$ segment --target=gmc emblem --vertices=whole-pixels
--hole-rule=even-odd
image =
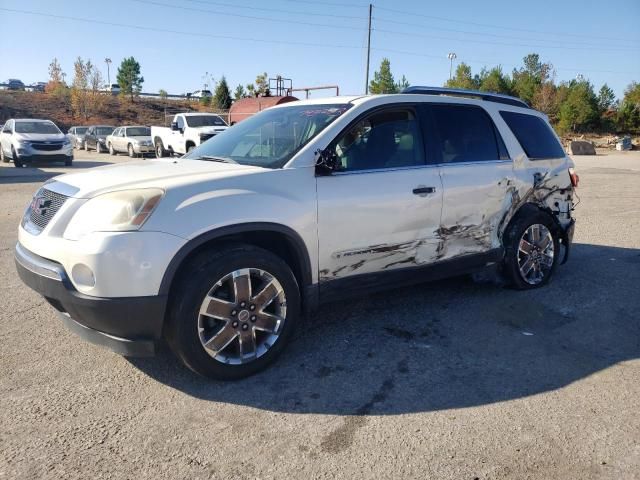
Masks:
[[[47,212],[51,205],[51,200],[45,198],[43,197],[37,196],[32,199],[31,205],[31,210],[37,213],[42,216],[46,215]]]

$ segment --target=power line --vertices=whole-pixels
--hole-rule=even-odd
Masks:
[[[300,3],[317,5],[332,6],[352,8],[361,8],[368,7],[369,4],[347,4],[336,2],[331,2],[311,0],[284,0],[286,1],[296,3]]]
[[[377,22],[389,23],[407,26],[412,26],[423,29],[436,30],[473,35],[489,37],[522,40],[534,40],[538,42],[552,42],[557,44],[557,40],[534,39],[519,36],[495,34],[493,33],[477,32],[436,26],[409,22],[395,20],[384,18],[376,17],[373,19]],[[564,42],[579,45],[585,47],[599,47],[603,44],[588,44],[577,41]],[[616,46],[616,48],[627,48],[633,50],[638,50],[634,47],[626,46]],[[404,32],[407,33],[414,33],[412,32]]]
[[[622,47],[571,47],[556,45],[543,45],[523,44],[499,42],[486,40],[472,39],[473,43],[514,47],[519,47],[545,49],[545,48],[565,50],[577,50],[581,51],[590,50],[604,50],[609,51],[614,50],[619,51]],[[469,42],[471,40],[431,35],[408,32],[402,32],[376,28],[374,30],[378,32],[399,35],[442,40],[465,43]],[[625,47],[632,49],[631,47]]]
[[[262,11],[270,13],[280,13],[300,15],[347,19],[353,19],[362,20],[363,16],[336,14],[326,14],[311,12],[307,12],[273,8],[264,8],[246,5],[240,5],[233,3],[226,3],[214,1],[198,0],[186,0],[193,3],[207,5],[211,5],[227,7],[239,9],[244,9],[254,11]]]
[[[0,7],[0,11],[64,20],[114,27],[126,28],[136,30],[187,36],[252,42],[262,44],[276,44],[289,46],[293,45],[310,47],[348,49],[365,51],[362,46],[294,41],[257,38],[176,30],[139,25],[129,24],[71,16],[46,13],[41,12]],[[373,51],[385,52],[436,59],[446,62],[446,56],[416,52],[372,47]],[[635,75],[635,72],[620,72],[604,70],[594,70],[583,68],[555,68],[559,70],[605,73],[628,75]],[[481,63],[488,65],[494,62],[486,62],[469,59],[464,60],[469,63]]]
[[[67,20],[111,26],[163,33],[169,33],[179,35],[213,38],[241,41],[247,41],[259,43],[266,43],[288,45],[293,45],[328,48],[339,48],[360,49],[363,47],[348,45],[305,42],[297,42],[259,38],[243,37],[228,35],[214,34],[174,30],[147,26],[143,25],[136,25],[105,21],[72,16],[45,13],[33,11],[5,8],[0,6],[0,11],[4,11],[12,13],[17,13],[37,16]]]
[[[554,32],[535,30],[522,28],[510,27],[503,25],[488,24],[461,20],[444,17],[423,14],[416,12],[411,12],[381,7],[376,7],[376,9],[413,17],[420,17],[456,23],[472,25],[483,27],[496,28],[502,30],[523,31],[521,32],[535,33],[545,35],[568,36],[584,38],[612,40],[620,42],[636,42],[625,39],[610,37],[568,33],[564,31],[558,32]]]
[[[313,26],[317,27],[343,29],[352,30],[356,30],[357,28],[351,26],[328,24],[317,23],[294,20],[289,20],[266,17],[223,12],[206,9],[167,4],[148,0],[132,0],[139,3],[188,11],[193,11],[213,14],[222,16],[226,16],[271,22],[291,24]]]

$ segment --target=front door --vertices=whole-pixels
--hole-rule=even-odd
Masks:
[[[330,175],[317,176],[319,256],[320,282],[352,276],[426,264],[432,261],[437,248],[436,232],[439,227],[443,192],[438,168],[427,164],[419,119],[413,107],[396,106],[372,112],[358,120],[330,146],[337,154],[341,167]]]

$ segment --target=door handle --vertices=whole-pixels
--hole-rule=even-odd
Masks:
[[[420,187],[414,188],[412,192],[416,195],[423,195],[435,193],[436,189],[435,187],[424,187]]]

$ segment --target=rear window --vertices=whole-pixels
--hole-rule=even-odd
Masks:
[[[546,159],[561,158],[565,156],[565,152],[547,123],[539,117],[531,115],[505,111],[501,111],[500,114],[511,130],[519,142],[521,146],[530,160],[541,160]]]

